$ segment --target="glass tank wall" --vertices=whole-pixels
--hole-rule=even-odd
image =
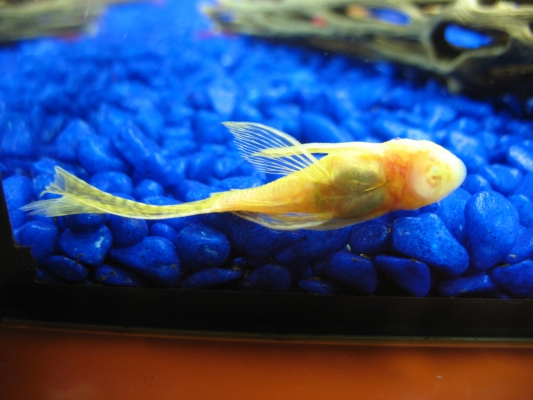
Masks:
[[[138,2],[111,5],[81,33],[7,41],[0,50],[0,170],[13,236],[17,244],[30,247],[36,262],[35,279],[42,284],[125,286],[139,288],[211,289],[215,291],[258,291],[347,296],[529,298],[533,296],[533,153],[530,72],[532,32],[513,35],[511,20],[528,28],[530,23],[510,12],[499,23],[479,17],[461,20],[450,11],[448,20],[439,17],[455,7],[455,2],[398,2],[398,9],[361,2],[309,1],[309,9],[296,9],[293,1],[248,0],[201,4],[190,1]],[[469,15],[491,15],[501,2],[481,2]],[[533,17],[533,7],[522,1],[516,8]],[[29,209],[20,208],[41,199]]]

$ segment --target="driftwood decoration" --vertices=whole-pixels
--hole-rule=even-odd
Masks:
[[[204,12],[212,18],[220,29],[229,32],[240,32],[270,38],[297,39],[319,48],[373,58],[386,59],[422,68],[439,74],[447,78],[450,88],[456,91],[469,87],[500,88],[510,89],[513,85],[524,90],[524,85],[533,80],[533,0],[498,1],[493,0],[307,0],[221,0],[215,4],[204,8]]]
[[[122,2],[127,0],[0,0],[0,42],[9,42],[21,39],[48,36],[75,34],[88,28],[93,21],[104,11],[106,4]]]

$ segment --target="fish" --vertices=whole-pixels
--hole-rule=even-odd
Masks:
[[[118,197],[100,190],[56,166],[55,180],[40,194],[51,193],[62,197],[36,201],[23,206],[22,210],[35,214],[51,217],[85,213],[106,213],[124,217],[151,220],[191,216],[200,214],[229,212],[268,228],[279,230],[328,230],[337,229],[373,219],[398,210],[414,210],[439,201],[458,188],[466,177],[466,167],[460,159],[438,144],[425,140],[395,139],[382,143],[353,142],[339,143],[313,143],[303,144],[288,134],[262,124],[247,122],[223,122],[233,135],[235,144],[241,155],[261,172],[280,175],[280,178],[258,187],[213,193],[206,199],[175,205],[151,205]]]

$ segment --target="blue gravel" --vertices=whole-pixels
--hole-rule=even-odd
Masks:
[[[497,291],[497,287],[489,275],[477,275],[476,276],[462,277],[442,282],[439,286],[438,290],[440,295],[446,297],[452,297],[484,294]]]
[[[363,254],[368,256],[372,256],[388,250],[388,246],[390,243],[391,225],[387,218],[381,218],[366,222],[356,225],[351,229],[351,233],[348,242],[351,251],[356,254]]]
[[[328,278],[357,292],[368,295],[374,293],[378,285],[376,269],[371,260],[365,257],[359,256],[347,251],[342,251],[333,254],[329,258],[320,261],[313,265],[313,271],[318,277],[322,276]]]
[[[72,259],[62,256],[52,256],[47,259],[45,264],[48,271],[67,282],[72,283],[81,283],[85,281],[89,274],[89,269],[81,264]]]
[[[79,233],[75,232],[70,229],[66,229],[59,237],[58,245],[64,253],[71,258],[88,265],[93,266],[97,266],[103,263],[108,251],[112,245],[113,241],[113,237],[110,230],[105,226],[103,226],[93,231]]]
[[[533,261],[529,260],[526,260],[513,265],[497,267],[493,269],[491,276],[498,286],[515,297],[522,298],[533,298]]]
[[[288,269],[282,267],[282,266],[274,264],[266,264],[254,270],[247,275],[240,281],[239,286],[240,290],[254,290],[280,292],[288,290],[291,285],[292,277]]]
[[[135,287],[143,287],[147,286],[146,280],[140,275],[128,269],[105,264],[98,267],[94,272],[94,276],[97,281],[103,284],[116,286]]]
[[[436,214],[430,213],[426,213],[416,217],[407,217],[399,218],[394,222],[392,234],[393,248],[401,253],[426,263],[436,271],[446,276],[459,276],[468,268],[469,262],[469,256],[467,252],[451,234],[442,221]]]
[[[479,192],[471,197],[468,201],[465,208],[466,227],[469,243],[471,258],[471,266],[474,271],[485,271],[496,265],[510,251],[518,236],[519,220],[518,212],[511,202],[506,199],[502,194],[495,192]]]
[[[109,253],[110,257],[121,264],[145,276],[157,284],[167,287],[177,287],[180,277],[180,264],[176,252],[175,245],[166,238],[154,236],[150,236],[131,246],[112,248]]]
[[[216,268],[222,266],[226,261],[230,252],[230,243],[223,233],[215,229],[205,225],[199,224],[190,224],[179,232],[176,245],[178,255],[183,267],[189,271],[197,271],[208,268]]]
[[[110,218],[109,223],[109,229],[110,229],[114,239],[114,244],[116,247],[125,246],[129,246],[139,242],[147,236],[149,230],[147,222],[143,220],[121,217],[112,215]]]
[[[319,278],[309,278],[298,282],[298,287],[301,289],[311,293],[326,295],[331,295],[338,294],[341,289],[338,284],[325,279]]]
[[[450,93],[433,79],[408,81],[397,66],[387,63],[366,63],[340,56],[260,41],[246,36],[214,35],[208,22],[197,13],[195,3],[179,1],[162,5],[136,4],[111,7],[94,35],[73,40],[38,39],[0,50],[0,172],[14,236],[20,245],[29,246],[38,264],[37,280],[52,283],[96,282],[114,286],[283,291],[292,290],[321,294],[520,298],[533,296],[531,265],[533,258],[533,181],[532,98],[523,101],[508,95],[486,103]],[[401,137],[432,140],[451,150],[464,161],[469,172],[461,188],[440,202],[416,211],[397,212],[365,223],[333,231],[277,231],[259,226],[232,214],[215,214],[155,221],[143,221],[97,214],[76,215],[56,218],[30,217],[19,208],[37,197],[52,180],[56,164],[105,191],[151,204],[166,205],[207,198],[213,192],[255,187],[278,178],[257,171],[240,156],[227,129],[219,123],[228,120],[260,122],[284,131],[304,142],[383,141]],[[492,38],[459,25],[448,25],[443,34],[451,46],[467,50],[486,46]],[[374,19],[392,24],[409,24],[404,15],[388,9],[371,10]]]
[[[243,270],[237,268],[227,269],[229,270],[218,268],[209,268],[194,273],[182,282],[182,287],[187,288],[203,288],[216,286],[239,279],[243,274]]]
[[[423,297],[427,295],[430,289],[430,271],[428,266],[421,262],[411,259],[407,259],[389,256],[378,256],[374,258],[374,263],[379,269],[385,273],[400,287],[413,296],[418,297]]]
[[[52,256],[56,250],[56,246],[58,238],[58,228],[53,223],[37,220],[33,220],[25,223],[25,224],[15,231],[15,237],[18,243],[24,246],[31,247],[31,252],[39,264],[45,263],[47,257]]]

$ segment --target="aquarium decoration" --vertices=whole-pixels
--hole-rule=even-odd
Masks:
[[[533,69],[533,3],[525,1],[417,0],[308,0],[304,5],[298,0],[221,0],[203,9],[222,31],[244,33],[272,39],[297,40],[325,50],[357,55],[364,58],[389,60],[417,67],[434,72],[446,78],[450,89],[455,91],[489,89],[522,90],[524,84],[531,88],[530,82]]]
[[[0,42],[10,42],[26,38],[31,38],[43,36],[71,36],[90,29],[96,18],[102,14],[109,3],[119,3],[134,0],[10,0],[5,0],[0,3]]]
[[[399,76],[396,64],[369,63],[334,54],[267,42],[243,35],[216,35],[192,2],[170,2],[166,4],[136,4],[113,7],[99,23],[98,33],[75,40],[38,39],[0,50],[0,171],[14,238],[19,245],[30,247],[37,266],[33,276],[44,285],[107,285],[184,290],[207,288],[214,290],[296,292],[328,295],[373,296],[533,298],[533,124],[528,115],[532,102],[505,95],[490,103],[452,94],[434,79],[410,80]],[[131,219],[109,214],[76,214],[59,217],[33,216],[20,208],[40,198],[42,191],[54,181],[57,166],[111,195],[154,205],[173,205],[206,199],[213,193],[264,186],[280,176],[263,173],[242,157],[223,121],[248,121],[276,128],[304,144],[353,142],[380,143],[399,138],[431,141],[447,149],[465,163],[467,174],[461,186],[444,199],[416,210],[399,210],[361,223],[331,230],[280,230],[267,228],[231,213],[211,213],[158,220]],[[374,12],[375,18],[386,18],[400,27],[406,21],[391,12]],[[452,29],[448,34],[465,44],[481,40]],[[55,194],[46,193],[41,199],[53,199]]]

